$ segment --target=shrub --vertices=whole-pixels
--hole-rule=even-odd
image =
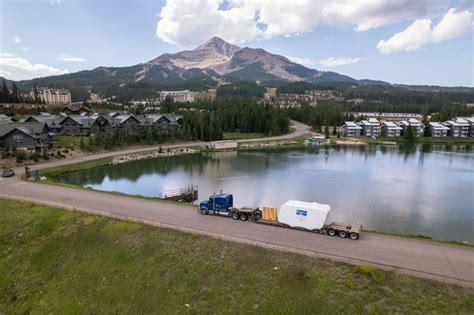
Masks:
[[[28,158],[26,157],[28,157],[26,152],[22,150],[17,150],[15,153],[15,157],[17,160],[18,161],[22,161],[26,159]]]

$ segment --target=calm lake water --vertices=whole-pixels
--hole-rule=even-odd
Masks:
[[[407,148],[396,146],[344,146],[331,148],[311,148],[304,150],[284,150],[208,153],[166,158],[137,161],[124,164],[68,174],[62,177],[63,182],[92,187],[96,189],[148,196],[158,196],[160,192],[195,184],[199,185],[200,200],[220,190],[233,194],[236,206],[280,205],[289,199],[312,201],[329,204],[333,207],[328,220],[357,225],[362,224],[365,228],[404,234],[418,234],[432,237],[436,239],[474,242],[474,150],[465,146],[418,146]]]

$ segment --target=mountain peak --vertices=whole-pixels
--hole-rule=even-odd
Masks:
[[[216,36],[214,36],[205,43],[202,45],[193,50],[194,51],[209,50],[214,50],[216,53],[224,55],[228,57],[232,57],[233,54],[237,51],[241,49],[241,48],[235,45],[233,45],[227,42],[221,38]]]

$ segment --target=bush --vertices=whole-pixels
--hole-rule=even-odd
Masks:
[[[17,150],[15,154],[15,159],[16,157],[17,161],[22,161],[26,159],[28,158],[26,157],[28,157],[26,152],[22,150]]]

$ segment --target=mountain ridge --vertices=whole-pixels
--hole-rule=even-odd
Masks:
[[[39,86],[46,86],[70,89],[74,100],[86,99],[91,91],[103,97],[118,96],[122,94],[132,95],[137,98],[153,97],[157,90],[176,89],[204,90],[216,87],[223,82],[233,82],[238,80],[264,82],[289,82],[306,81],[315,83],[334,82],[340,82],[357,85],[393,85],[384,81],[360,80],[335,72],[312,69],[291,61],[287,57],[269,52],[261,48],[240,47],[229,43],[218,37],[214,37],[192,50],[186,50],[175,53],[165,53],[146,62],[130,66],[120,67],[109,67],[101,66],[91,70],[84,70],[68,74],[18,81],[19,88],[26,90],[33,88],[34,81]],[[432,87],[412,86],[416,89],[432,90]],[[409,85],[397,85],[409,88]]]

